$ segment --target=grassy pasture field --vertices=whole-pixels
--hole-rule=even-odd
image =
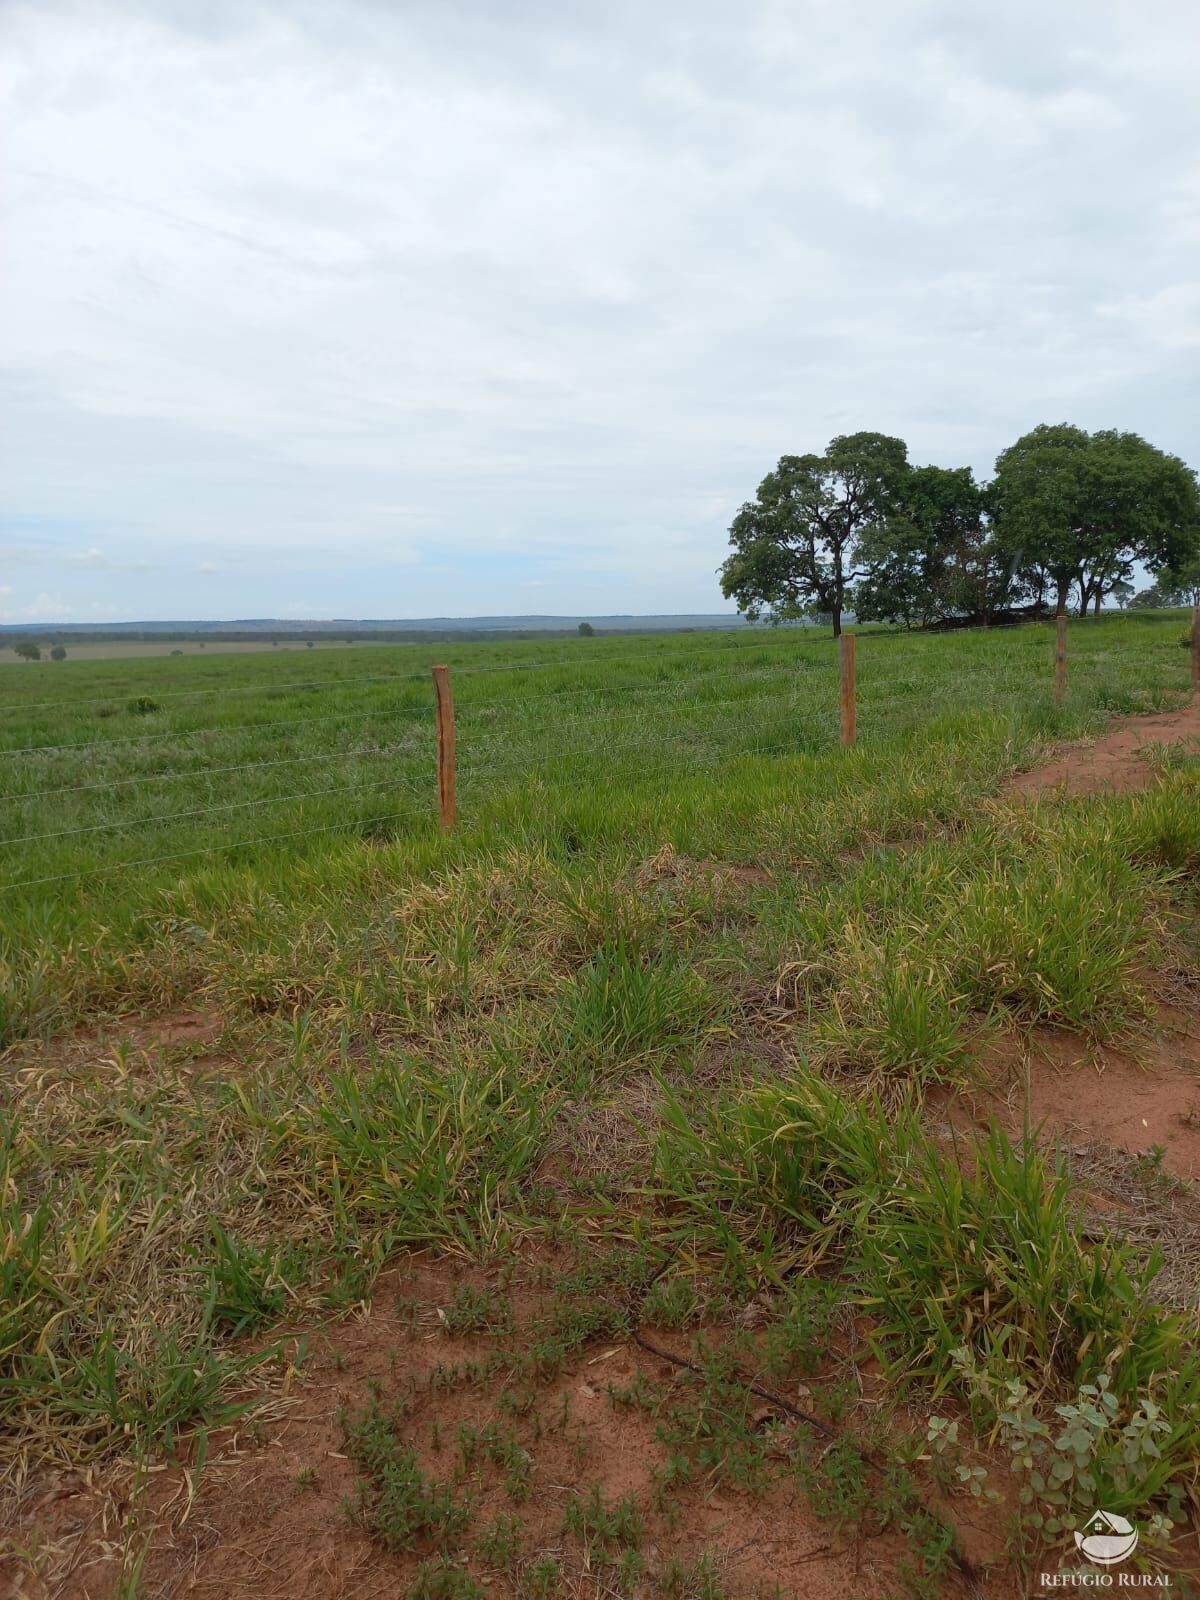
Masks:
[[[340,651],[357,647],[337,638],[323,638],[310,644],[303,638],[281,638],[278,642],[266,641],[223,640],[219,636],[203,643],[187,636],[178,640],[143,641],[134,639],[97,642],[66,640],[69,661],[80,662],[138,659],[156,659],[164,657],[275,653],[335,649]],[[32,665],[5,649],[0,651],[0,666],[25,667]],[[57,672],[60,664],[49,660],[50,642],[42,645],[44,660],[35,664]]]
[[[13,1560],[51,1584],[78,1558],[27,1512],[47,1471],[88,1471],[125,1484],[121,1533],[88,1593],[168,1593],[151,1527],[126,1479],[176,1460],[196,1479],[225,1428],[263,1435],[312,1360],[310,1339],[419,1251],[470,1267],[420,1336],[485,1344],[407,1390],[374,1377],[337,1420],[354,1486],[340,1515],[388,1561],[399,1593],[742,1595],[772,1589],[742,1582],[697,1522],[698,1495],[797,1495],[847,1543],[885,1532],[896,1548],[861,1593],[1000,1593],[1096,1506],[1137,1519],[1146,1569],[1194,1560],[1200,1392],[1194,1337],[1200,1294],[1162,1297],[1155,1251],[1090,1217],[1067,1150],[997,1128],[947,1140],[945,1099],[972,1083],[989,1048],[1052,1027],[1097,1048],[1151,1038],[1199,965],[1200,772],[1194,757],[1163,751],[1144,790],[1014,802],[1002,785],[1063,741],[1098,735],[1111,716],[1179,706],[1190,689],[1182,613],[1072,622],[1068,699],[1053,702],[1053,632],[1042,627],[928,636],[860,630],[858,748],[838,748],[836,647],[817,630],[432,646],[63,663],[4,676],[0,715],[0,1046],[0,1464]],[[527,1494],[548,1419],[542,1391],[616,1342],[672,1343],[684,1384],[609,1383],[608,1407],[641,1418],[659,1456],[646,1486],[618,1497],[593,1460],[554,1528],[530,1532]],[[437,831],[430,661],[451,664],[458,721],[460,826]],[[455,1453],[414,1446],[430,1393],[486,1394],[487,1424],[460,1422]],[[983,1564],[963,1544],[963,1510],[982,1507],[1006,1534]],[[1178,1182],[1131,1148],[1130,1168],[1150,1199]],[[506,1496],[489,1523],[477,1503]]]

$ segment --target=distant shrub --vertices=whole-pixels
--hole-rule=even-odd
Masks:
[[[595,635],[595,627],[589,622],[583,621],[578,624],[578,632],[581,636],[590,637]]]
[[[101,705],[96,708],[95,715],[100,718],[109,718],[118,714],[118,708],[110,705]]]
[[[37,645],[29,641],[18,641],[12,647],[15,654],[27,661],[36,661],[41,659],[41,650]]]
[[[127,702],[127,709],[130,714],[137,715],[148,715],[161,710],[161,704],[150,697],[142,695],[133,698]]]
[[[180,649],[174,649],[170,651],[170,656],[182,656],[184,652]]]
[[[68,653],[63,645],[54,645],[49,652],[51,660],[58,661],[64,660]]]

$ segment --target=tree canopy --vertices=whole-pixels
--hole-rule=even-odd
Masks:
[[[823,455],[784,456],[760,484],[755,499],[742,506],[729,530],[733,551],[720,570],[722,590],[752,619],[765,615],[776,621],[821,613],[830,615],[835,636],[839,634],[850,585],[861,575],[854,566],[863,537],[886,521],[895,508],[898,489],[908,467],[905,442],[883,434],[865,432],[833,438]]]
[[[1107,429],[1091,434],[1067,423],[1036,427],[999,454],[993,481],[979,484],[970,468],[910,465],[905,441],[875,432],[838,436],[821,455],[784,456],[734,518],[729,531],[732,551],[719,570],[722,589],[750,619],[829,618],[837,635],[847,608],[863,620],[897,621],[909,626],[944,626],[1043,615],[1049,600],[1062,613],[1074,591],[1081,614],[1100,610],[1107,597],[1129,601],[1136,564],[1175,577],[1173,592],[1182,595],[1191,573],[1193,590],[1200,595],[1200,497],[1194,471],[1133,433]]]
[[[985,521],[985,495],[970,468],[910,467],[899,484],[891,517],[863,537],[858,555],[865,572],[854,593],[855,615],[864,620],[897,620],[922,627],[964,613],[987,613],[1003,595],[1004,583],[997,585],[993,572],[994,560]]]
[[[1182,461],[1157,449],[1135,434],[1106,430],[1091,435],[1071,425],[1043,425],[1024,435],[998,457],[990,498],[998,549],[1016,571],[1026,571],[1028,582],[1053,591],[1057,613],[1065,612],[1072,586],[1077,586],[1080,614],[1099,607],[1117,582],[1127,582],[1138,560],[1153,570],[1187,558],[1200,522],[1195,475]]]

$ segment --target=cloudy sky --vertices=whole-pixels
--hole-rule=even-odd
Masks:
[[[1039,420],[1131,428],[1200,465],[1200,134],[1195,85],[1200,23],[1196,0],[946,0],[160,0],[0,2],[0,621],[724,610],[715,579],[731,515],[778,456],[863,427],[901,434],[914,459],[989,468],[998,450]]]

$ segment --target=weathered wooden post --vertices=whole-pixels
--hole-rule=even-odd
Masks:
[[[843,633],[839,641],[840,694],[841,745],[845,748],[853,747],[856,742],[856,684],[855,661],[855,635]]]
[[[456,760],[454,711],[449,666],[435,665],[432,669],[436,700],[437,730],[437,777],[440,827],[447,833],[454,828],[456,821]]]

